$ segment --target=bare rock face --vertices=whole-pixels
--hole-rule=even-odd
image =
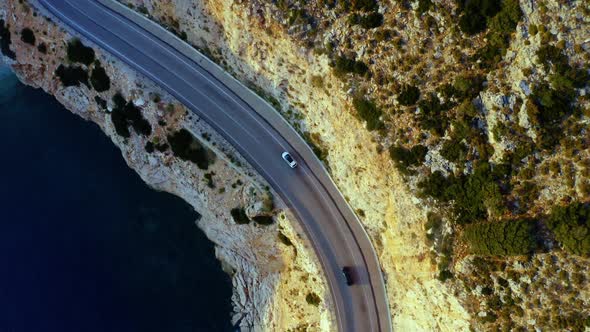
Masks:
[[[10,50],[15,53],[14,59],[6,54],[2,58],[24,83],[45,90],[72,112],[98,125],[120,150],[128,165],[138,173],[144,181],[155,189],[169,192],[182,198],[193,206],[202,216],[196,223],[216,245],[216,257],[221,260],[224,270],[231,275],[234,290],[232,298],[234,312],[227,317],[244,330],[261,331],[275,331],[299,328],[317,331],[332,329],[330,297],[319,264],[307,240],[282,201],[266,189],[268,185],[228,143],[210,127],[161,89],[117,60],[83,39],[81,44],[94,49],[94,59],[88,65],[68,59],[67,46],[76,37],[58,24],[37,6],[34,1],[0,0],[0,17],[11,36]],[[174,155],[170,147],[170,136],[188,130],[195,143],[207,151],[207,168],[203,169]],[[118,93],[129,107],[136,107],[151,129],[140,132],[127,125],[128,137],[116,126],[113,114],[121,106],[112,98]],[[104,68],[109,80],[109,88],[97,93],[93,81],[68,84],[56,72],[60,66],[67,68],[77,67],[89,77],[99,67]],[[273,216],[273,225],[259,225],[254,222],[238,223],[229,212],[233,209],[245,209],[250,217],[260,215]],[[35,45],[23,42],[20,35],[24,28],[31,29],[35,36]],[[317,294],[322,300],[319,305],[307,303],[306,298],[309,294]]]

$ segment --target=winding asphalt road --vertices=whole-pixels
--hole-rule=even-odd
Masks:
[[[391,331],[391,325],[383,280],[380,267],[370,242],[362,227],[344,200],[331,181],[324,181],[328,174],[316,174],[311,170],[323,169],[315,157],[309,157],[308,151],[296,151],[292,140],[302,139],[294,132],[280,132],[254,110],[255,106],[247,103],[197,62],[131,21],[93,0],[38,0],[44,7],[74,30],[123,61],[155,82],[174,96],[223,135],[256,169],[285,201],[302,224],[314,247],[326,275],[335,306],[336,322],[340,331]],[[357,275],[358,283],[348,287],[341,271],[343,266],[353,266]],[[291,169],[281,158],[282,151],[289,151],[299,163],[299,168]]]

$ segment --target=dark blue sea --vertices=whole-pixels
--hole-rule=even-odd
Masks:
[[[85,121],[67,111],[51,96],[21,84],[7,68],[0,65],[0,332],[33,332],[56,331],[63,332],[126,331],[229,331],[231,282],[214,256],[213,245],[193,223],[199,216],[190,206],[177,197],[152,190],[126,165],[119,151],[96,125]]]

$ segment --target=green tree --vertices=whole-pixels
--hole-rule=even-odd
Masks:
[[[424,162],[428,150],[425,146],[421,145],[417,145],[409,149],[407,149],[401,146],[391,146],[389,150],[391,158],[395,163],[397,168],[404,174],[409,174],[410,172],[409,167],[416,166]]]
[[[410,106],[416,104],[420,97],[420,91],[417,87],[409,85],[404,85],[406,86],[403,86],[399,95],[397,99],[400,104],[406,106]]]
[[[110,79],[105,70],[100,64],[97,60],[91,74],[90,81],[93,87],[97,92],[102,92],[110,90]]]
[[[492,222],[483,222],[471,224],[465,227],[462,238],[469,247],[470,253],[478,255],[493,255],[502,256],[525,255],[532,253],[537,247],[535,237],[535,221],[526,219],[517,219]]]
[[[67,49],[67,56],[69,61],[75,63],[80,63],[84,64],[88,66],[94,62],[95,58],[95,54],[94,50],[90,47],[85,46],[78,38],[74,38],[68,42]]]
[[[247,215],[244,208],[233,208],[230,212],[233,219],[237,224],[246,224],[250,223],[250,220]]]
[[[36,39],[33,31],[29,28],[23,28],[21,32],[21,39],[23,42],[34,46],[36,42]]]
[[[167,137],[169,143],[174,155],[184,160],[193,162],[201,169],[207,170],[212,161],[206,148],[201,145],[193,136],[189,131],[183,128]]]
[[[572,254],[579,255],[590,255],[590,204],[585,204],[578,202],[574,202],[567,206],[556,206],[552,211],[547,220],[547,226],[553,233],[565,250]]]
[[[379,109],[373,101],[360,97],[355,97],[353,100],[353,105],[356,111],[358,116],[362,119],[367,122],[367,129],[370,131],[382,129],[384,128],[384,124],[381,119],[382,113],[381,109]]]

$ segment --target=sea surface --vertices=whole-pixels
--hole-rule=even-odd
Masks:
[[[27,332],[162,331],[230,331],[231,281],[215,258],[212,244],[194,224],[199,215],[187,204],[177,197],[150,189],[124,161],[119,151],[95,124],[87,122],[65,110],[52,96],[21,84],[11,72],[0,64],[0,332]]]

